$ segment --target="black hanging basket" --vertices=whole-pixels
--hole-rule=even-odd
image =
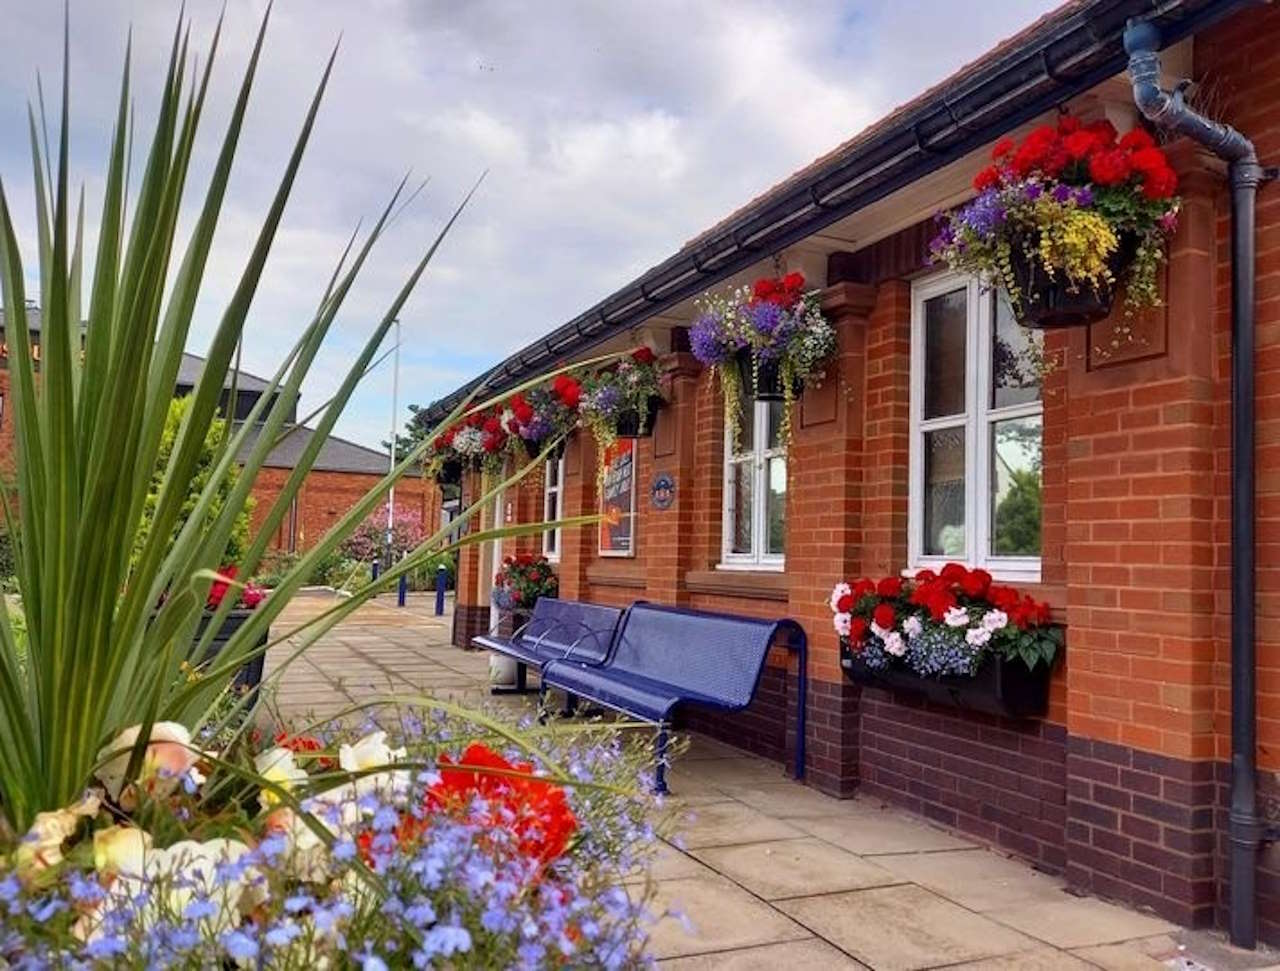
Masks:
[[[1047,712],[1050,672],[1050,665],[1040,664],[1030,671],[1020,659],[1010,660],[997,656],[987,661],[974,676],[924,677],[902,668],[874,669],[865,664],[860,657],[841,645],[841,665],[846,674],[855,684],[917,695],[939,704],[1016,719],[1041,718]]]
[[[460,459],[449,459],[443,463],[437,476],[437,482],[441,485],[461,485],[463,467]]]
[[[750,397],[757,401],[785,401],[784,387],[780,362],[776,360],[761,360],[753,367],[753,355],[749,347],[736,352],[735,360],[742,386]],[[803,382],[796,380],[793,384],[793,395],[798,397],[803,389]]]
[[[1050,278],[1035,256],[1028,256],[1023,246],[1015,241],[1010,256],[1010,266],[1014,280],[1021,294],[1019,323],[1031,329],[1052,329],[1082,327],[1106,318],[1112,311],[1117,287],[1103,283],[1097,288],[1085,283],[1074,289],[1062,273]],[[1135,255],[1136,241],[1125,235],[1108,263],[1113,277],[1118,280]]]
[[[545,439],[536,442],[528,439],[521,439],[527,455],[531,461],[537,458],[541,453],[545,446]],[[549,454],[547,459],[551,460],[557,459],[563,454],[564,448],[564,440],[563,438]]]
[[[657,414],[663,400],[657,396],[652,396],[647,400],[646,407],[643,413],[638,409],[628,409],[619,413],[617,421],[617,437],[622,438],[635,439],[652,436]]]

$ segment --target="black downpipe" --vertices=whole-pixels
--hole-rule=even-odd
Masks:
[[[1230,938],[1234,945],[1251,949],[1256,946],[1256,872],[1258,852],[1266,831],[1257,814],[1256,781],[1256,653],[1255,630],[1255,378],[1255,230],[1257,189],[1269,175],[1259,164],[1253,142],[1231,126],[1208,119],[1186,104],[1181,86],[1169,93],[1160,86],[1160,31],[1150,22],[1131,22],[1123,35],[1135,103],[1144,116],[1158,126],[1189,136],[1228,162],[1231,191],[1231,246],[1232,270],[1231,341],[1232,372],[1231,389],[1232,494],[1231,511],[1231,777],[1229,822]]]

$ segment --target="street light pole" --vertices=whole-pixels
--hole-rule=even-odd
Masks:
[[[393,390],[392,403],[389,472],[394,470],[396,463],[398,415],[398,389],[399,367],[400,321],[398,317],[393,320],[395,328],[393,355]],[[394,483],[389,489],[386,531],[386,554],[388,569],[391,565],[395,496]]]

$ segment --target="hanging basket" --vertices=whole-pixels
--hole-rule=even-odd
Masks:
[[[537,459],[545,446],[545,439],[537,441],[525,439],[521,439],[523,445],[526,453],[530,461]],[[552,451],[547,456],[548,460],[556,460],[563,454],[565,441],[562,439]]]
[[[777,360],[761,360],[753,365],[753,355],[749,347],[736,352],[735,361],[740,377],[741,385],[748,395],[757,401],[785,401],[783,381],[781,371],[781,363]],[[797,379],[793,384],[793,395],[798,397],[803,389],[803,382]]]
[[[1115,285],[1102,284],[1096,288],[1086,283],[1074,288],[1061,273],[1051,278],[1035,256],[1028,256],[1023,246],[1015,243],[1010,254],[1010,268],[1021,295],[1020,324],[1031,329],[1050,329],[1082,327],[1106,318],[1112,311],[1116,293]],[[1108,263],[1113,279],[1119,279],[1132,260],[1136,249],[1136,241],[1124,235]]]
[[[437,482],[441,485],[460,485],[461,481],[463,468],[461,460],[457,459],[445,460],[437,476]]]
[[[617,420],[617,437],[622,438],[635,439],[652,436],[657,414],[663,400],[657,396],[652,396],[647,401],[643,415],[639,409],[628,409],[619,413]]]

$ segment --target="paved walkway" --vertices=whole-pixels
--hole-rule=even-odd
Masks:
[[[678,912],[653,928],[652,949],[669,971],[703,969],[814,971],[871,968],[877,971],[940,968],[1018,971],[1101,969],[1108,971],[1196,971],[1280,967],[1276,954],[1235,952],[1211,934],[1190,934],[1154,917],[1066,891],[1061,881],[873,799],[835,800],[786,779],[783,768],[704,737],[696,737],[670,773],[672,841],[661,845],[655,864],[635,882],[653,881],[660,906]],[[398,610],[390,597],[368,604],[324,638],[283,674],[280,703],[284,712],[330,714],[373,693],[422,691],[462,700],[487,701],[487,656],[449,646],[449,616],[435,618],[425,596]],[[332,595],[307,595],[291,604],[280,624],[292,627],[336,602]],[[268,672],[288,653],[282,645],[270,652]]]

